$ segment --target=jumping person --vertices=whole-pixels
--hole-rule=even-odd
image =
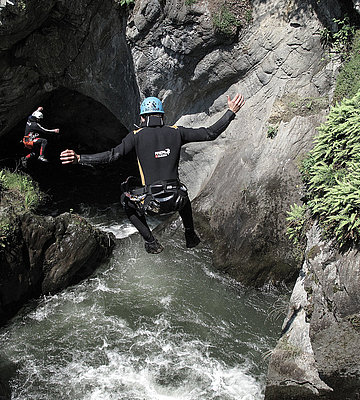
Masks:
[[[191,204],[185,187],[178,179],[178,168],[181,146],[190,142],[210,141],[216,139],[228,126],[245,102],[244,97],[237,93],[233,99],[227,96],[228,109],[220,119],[208,128],[187,128],[180,126],[168,126],[164,124],[164,112],[162,103],[157,97],[148,97],[142,103],[140,109],[141,124],[140,129],[130,132],[119,145],[108,151],[100,153],[85,155],[80,155],[69,149],[62,152],[60,158],[63,164],[101,164],[113,162],[135,149],[138,160],[142,186],[134,189],[129,178],[122,185],[123,193],[122,200],[127,216],[145,240],[145,248],[148,253],[160,253],[164,248],[153,235],[146,221],[145,214],[161,214],[178,211],[182,220],[185,230],[186,247],[191,248],[199,244],[200,240],[194,229]]]
[[[28,118],[25,129],[25,133],[23,139],[23,143],[25,147],[31,151],[25,158],[25,162],[33,158],[38,157],[38,161],[39,160],[43,162],[48,162],[45,156],[45,152],[48,140],[39,136],[43,134],[54,133],[59,133],[59,129],[47,129],[42,127],[39,122],[43,119],[43,107],[38,107]]]

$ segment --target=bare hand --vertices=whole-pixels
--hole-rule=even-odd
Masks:
[[[55,133],[59,133],[60,131],[58,128],[54,130]]]
[[[60,153],[60,159],[63,165],[64,164],[76,164],[78,163],[80,159],[80,155],[78,155],[72,150],[71,150],[68,149]]]
[[[238,93],[237,93],[233,99],[231,101],[230,96],[227,96],[228,104],[229,109],[235,113],[237,113],[240,109],[245,103],[245,100],[243,96]]]

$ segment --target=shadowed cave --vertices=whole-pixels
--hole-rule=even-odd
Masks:
[[[45,128],[49,129],[60,128],[60,134],[49,134],[45,137],[48,141],[46,157],[50,162],[45,164],[37,160],[29,162],[27,168],[22,169],[37,181],[44,192],[50,195],[51,203],[57,203],[56,208],[58,212],[66,211],[80,203],[93,204],[114,202],[119,200],[120,192],[120,183],[130,175],[138,175],[135,153],[128,155],[121,160],[111,165],[95,166],[71,165],[67,166],[61,165],[59,158],[60,152],[67,148],[73,149],[80,154],[106,151],[120,143],[123,137],[128,133],[128,129],[103,105],[92,98],[75,91],[64,88],[60,88],[43,98],[40,104],[34,104],[33,109],[29,114],[39,106],[44,106],[44,119],[39,123]],[[19,160],[28,153],[21,142],[28,115],[22,120],[7,134],[3,141],[7,145],[1,148],[1,166],[13,169],[16,164],[20,169]],[[63,204],[59,210],[59,203]],[[51,208],[50,203],[46,206]]]

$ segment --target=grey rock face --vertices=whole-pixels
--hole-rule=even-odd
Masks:
[[[309,232],[306,259],[292,294],[288,315],[283,326],[284,332],[270,358],[266,395],[266,399],[311,399],[323,395],[329,399],[354,399],[360,394],[360,366],[359,362],[360,350],[360,304],[359,300],[360,290],[359,281],[360,277],[359,266],[358,249],[353,249],[341,254],[328,242],[321,239],[321,232],[315,224]]]
[[[360,13],[360,1],[358,0],[352,0],[354,5],[355,10],[359,13]]]
[[[195,203],[203,233],[215,243],[214,260],[217,267],[229,273],[240,281],[261,286],[266,282],[276,282],[283,279],[294,280],[300,262],[292,252],[292,245],[286,240],[285,227],[286,212],[291,204],[299,201],[301,184],[297,166],[301,159],[311,147],[316,128],[323,119],[331,96],[335,73],[335,65],[324,63],[323,52],[317,33],[322,26],[314,9],[307,3],[292,2],[290,8],[281,2],[258,2],[254,8],[254,23],[241,40],[230,49],[219,49],[205,57],[197,67],[197,71],[203,70],[213,82],[232,71],[238,80],[227,90],[229,94],[238,91],[244,93],[247,103],[227,131],[213,146],[189,145],[185,152],[187,159],[196,161],[199,171],[197,178],[190,187],[196,195],[202,189]],[[224,96],[214,100],[209,112],[217,114],[227,101]],[[192,178],[191,163],[184,162],[182,169],[185,182],[188,175]],[[268,136],[271,127],[278,133],[272,140]],[[204,114],[198,114],[199,124],[205,120]],[[191,121],[188,116],[179,121],[186,124]],[[208,167],[209,159],[214,163]]]

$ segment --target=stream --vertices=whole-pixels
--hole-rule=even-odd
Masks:
[[[17,370],[11,382],[13,400],[233,400],[263,400],[268,356],[279,336],[288,293],[273,290],[261,291],[247,288],[213,269],[211,261],[211,250],[204,242],[194,249],[186,249],[181,229],[171,235],[161,234],[158,239],[166,246],[164,252],[158,255],[146,254],[140,237],[129,224],[119,204],[115,203],[100,209],[85,207],[79,211],[94,224],[102,229],[113,232],[119,241],[110,259],[101,265],[94,275],[79,284],[52,296],[46,296],[30,303],[0,331],[1,348],[4,358],[17,364]],[[153,219],[150,224],[154,226],[159,222]]]

